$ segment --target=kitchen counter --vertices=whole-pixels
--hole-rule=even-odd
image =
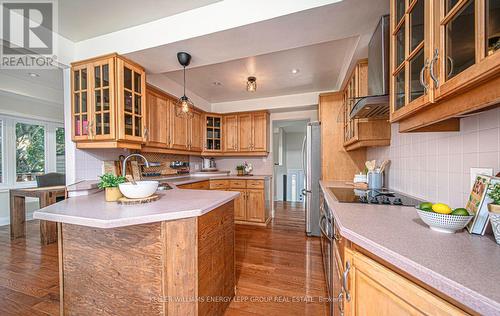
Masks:
[[[465,231],[454,234],[445,234],[433,231],[419,218],[414,208],[395,206],[339,203],[327,187],[349,187],[343,182],[321,181],[320,185],[325,195],[326,202],[332,210],[334,218],[342,236],[429,286],[483,315],[498,315],[500,311],[500,246],[496,244],[492,236],[480,236],[472,235]]]
[[[38,219],[98,228],[112,228],[142,224],[163,221],[180,219],[200,216],[236,198],[239,194],[238,192],[220,191],[186,190],[170,190],[156,192],[160,196],[159,200],[151,203],[134,205],[120,205],[116,203],[105,201],[103,192],[89,195],[73,197],[34,212],[34,218]]]

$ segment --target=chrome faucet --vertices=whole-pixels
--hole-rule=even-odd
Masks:
[[[128,159],[132,157],[138,157],[142,158],[145,162],[145,166],[148,167],[149,167],[149,163],[148,161],[143,155],[139,154],[130,154],[123,160],[122,165],[122,176],[125,177],[126,175],[126,164]]]

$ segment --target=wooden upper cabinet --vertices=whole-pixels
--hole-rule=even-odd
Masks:
[[[238,147],[239,151],[252,151],[252,113],[246,113],[244,114],[238,114]]]
[[[267,152],[269,143],[268,139],[269,131],[269,114],[266,112],[259,113],[254,113],[252,116],[252,138],[251,151],[260,151]]]
[[[188,119],[189,123],[189,128],[188,126],[189,134],[189,150],[194,151],[202,151],[203,147],[203,139],[202,124],[203,122],[202,117],[202,113],[198,111],[193,111],[193,116]]]
[[[368,95],[368,60],[363,59],[358,61],[344,89],[344,111],[343,115],[344,123],[344,147],[347,151],[356,150],[363,147],[384,146],[390,145],[391,133],[390,124],[387,118],[373,118],[351,119],[350,116],[351,111],[359,98]]]
[[[148,86],[147,89],[146,103],[147,113],[147,127],[148,133],[146,139],[146,146],[164,148],[168,147],[169,141],[169,135],[170,105],[169,101],[165,96]]]
[[[220,115],[211,114],[207,113],[204,116],[205,125],[204,123],[204,146],[203,151],[208,152],[222,152],[223,144],[223,117]]]
[[[391,0],[391,7],[391,63],[391,94],[390,99],[392,120],[394,120],[409,114],[432,101],[433,92],[430,86],[429,68],[432,57],[432,48],[431,37],[433,30],[431,24],[432,0],[415,0],[411,1],[399,0]]]
[[[89,84],[90,86],[89,71],[90,67],[88,64],[73,66],[71,70],[72,72],[71,78],[72,104],[72,141],[85,140],[90,140],[92,135],[89,129],[89,123],[91,120],[91,114],[89,102],[91,94]]]
[[[117,94],[118,104],[118,135],[120,139],[132,141],[142,142],[146,139],[145,116],[146,91],[145,84],[145,73],[143,69],[138,66],[121,59],[117,59],[117,68],[118,88]]]
[[[434,23],[435,27],[434,40],[435,56],[432,73],[434,80],[435,98],[438,100],[459,91],[464,91],[469,87],[500,73],[500,5],[498,0],[474,0],[446,1],[435,1],[434,9],[436,13]]]
[[[92,139],[101,140],[110,140],[115,139],[116,135],[115,124],[115,117],[116,107],[112,106],[115,102],[115,79],[113,75],[115,73],[114,60],[113,58],[108,58],[106,59],[97,61],[92,64],[90,70],[90,74],[93,79],[93,86],[91,95],[92,119],[91,118]]]
[[[224,135],[223,139],[224,143],[224,148],[223,148],[225,152],[234,152],[238,151],[238,116],[234,114],[235,115],[224,115],[224,125],[223,127]]]
[[[459,126],[457,116],[484,108],[498,102],[499,96],[490,82],[499,79],[500,73],[500,22],[500,2],[495,0],[391,0],[391,121],[400,121],[400,131],[444,131],[458,130]],[[431,107],[427,106],[436,103]]]
[[[189,150],[189,123],[187,117],[178,117],[175,113],[175,106],[171,106],[170,109],[171,120],[170,121],[170,135],[171,141],[169,147],[173,149],[182,150]]]
[[[71,69],[72,121],[72,139],[76,142],[78,148],[120,148],[140,149],[141,144],[145,142],[145,121],[146,115],[145,72],[142,67],[116,54],[108,55],[73,63]]]

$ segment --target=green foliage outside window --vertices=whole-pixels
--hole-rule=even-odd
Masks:
[[[34,181],[34,175],[43,173],[45,169],[45,134],[44,127],[39,125],[26,124],[22,123],[16,123],[16,167],[17,181]]]

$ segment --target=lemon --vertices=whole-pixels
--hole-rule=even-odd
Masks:
[[[452,210],[448,205],[441,203],[437,203],[432,205],[432,210],[437,213],[444,214],[449,214],[453,211]]]
[[[450,213],[453,215],[470,216],[469,215],[468,211],[464,208],[458,208],[452,211],[454,212]]]

